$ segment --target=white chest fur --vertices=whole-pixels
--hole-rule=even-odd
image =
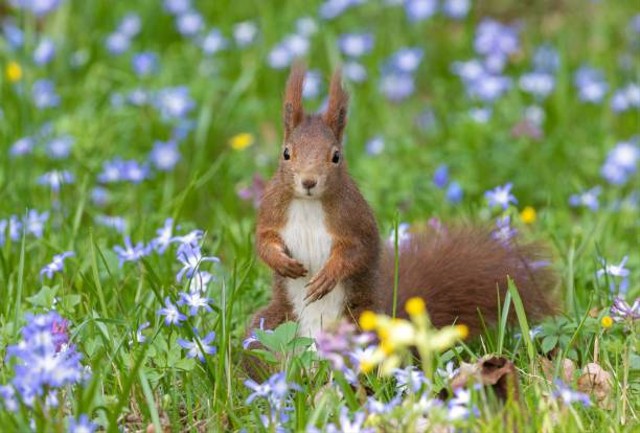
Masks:
[[[321,202],[317,200],[294,199],[289,206],[287,223],[281,231],[281,235],[293,258],[302,263],[308,272],[307,276],[295,279],[286,279],[287,290],[299,323],[298,334],[305,337],[315,337],[319,331],[339,318],[344,310],[345,292],[341,283],[337,285],[334,290],[318,301],[305,305],[304,299],[307,293],[306,285],[322,268],[329,257],[332,244],[332,238],[326,228],[325,215]]]

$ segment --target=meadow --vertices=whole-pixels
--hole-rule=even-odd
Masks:
[[[65,0],[10,0],[0,4],[0,430],[4,432],[185,431],[306,432],[640,432],[640,353],[640,14],[635,1],[379,0],[248,1],[140,0],[125,2]],[[345,155],[350,171],[375,212],[382,238],[394,242],[428,225],[465,223],[495,227],[496,235],[541,240],[551,248],[560,283],[555,289],[560,314],[535,324],[522,312],[515,286],[503,304],[503,319],[472,340],[449,335],[441,348],[416,343],[428,361],[413,363],[409,346],[384,359],[371,359],[375,350],[345,326],[325,333],[312,351],[310,339],[296,337],[294,323],[249,334],[265,346],[258,354],[277,372],[262,384],[248,379],[241,366],[251,315],[270,300],[271,271],[257,259],[254,246],[255,214],[265,182],[274,172],[281,154],[283,90],[292,61],[300,57],[309,69],[303,94],[307,110],[322,110],[331,72],[340,65],[351,99],[345,136]],[[500,399],[493,385],[470,384],[452,389],[451,378],[490,354],[514,364],[503,381],[519,386]],[[416,303],[407,329],[442,336],[426,322],[423,305]],[[505,321],[510,308],[518,313],[515,324]],[[383,328],[386,318],[368,317]]]

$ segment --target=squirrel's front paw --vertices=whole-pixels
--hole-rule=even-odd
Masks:
[[[333,290],[337,283],[337,281],[333,278],[329,277],[326,273],[320,272],[316,276],[312,278],[306,286],[308,291],[306,297],[304,299],[307,305],[321,299]]]
[[[294,279],[305,276],[307,273],[307,271],[303,265],[298,261],[290,257],[285,254],[282,254],[274,268],[277,273],[284,277]]]

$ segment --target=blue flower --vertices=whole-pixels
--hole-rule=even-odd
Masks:
[[[9,45],[13,48],[19,48],[23,45],[24,39],[24,32],[17,26],[11,22],[7,20],[3,20],[0,24],[2,27],[3,33]]]
[[[137,262],[141,259],[149,254],[150,250],[149,246],[145,246],[143,242],[140,242],[134,246],[132,244],[129,236],[124,237],[124,248],[120,246],[115,246],[113,249],[118,256],[119,262],[119,266],[122,267],[125,262]]]
[[[9,3],[18,8],[29,11],[35,15],[41,17],[54,11],[57,9],[60,3],[60,0],[14,0]]]
[[[574,194],[570,196],[569,200],[569,204],[573,207],[583,206],[593,211],[597,211],[599,207],[599,202],[598,197],[601,192],[601,186],[597,186],[587,191],[583,192],[579,194]]]
[[[498,241],[503,244],[507,245],[511,240],[517,233],[516,229],[511,227],[511,219],[509,215],[506,215],[501,217],[496,220],[496,229],[492,231],[491,235],[493,239]]]
[[[560,58],[557,50],[549,44],[543,44],[537,48],[533,56],[533,63],[535,71],[551,74],[555,73],[559,67],[560,63]]]
[[[605,80],[602,72],[593,68],[587,66],[583,66],[574,73],[574,83],[579,92],[579,97],[583,102],[596,103],[601,102],[604,98],[608,89],[608,85]]]
[[[142,22],[140,16],[135,13],[130,13],[125,15],[118,25],[117,32],[122,34],[131,39],[137,35],[140,31],[142,26]]]
[[[292,58],[291,54],[283,44],[279,44],[272,48],[268,55],[267,61],[270,67],[276,69],[282,69],[287,67],[291,64]]]
[[[560,379],[556,379],[555,384],[557,389],[553,392],[553,396],[559,400],[560,400],[566,405],[570,405],[574,403],[578,403],[585,407],[590,406],[591,402],[588,395],[580,392],[575,391],[565,384]]]
[[[91,199],[95,205],[99,206],[103,206],[109,202],[110,198],[109,191],[103,187],[97,186],[92,189],[91,194]]]
[[[136,160],[122,160],[118,158],[103,163],[103,170],[98,176],[98,181],[104,183],[112,183],[122,181],[128,181],[136,184],[148,178],[149,174],[149,167],[146,165],[140,165]]]
[[[163,254],[174,238],[173,237],[173,218],[167,218],[164,223],[163,227],[156,231],[157,235],[155,238],[151,240],[150,245],[157,253]]]
[[[178,310],[177,306],[170,302],[169,297],[165,297],[165,307],[158,310],[157,314],[165,317],[164,321],[166,326],[173,325],[180,326],[183,321],[187,320],[187,316],[183,314]]]
[[[555,77],[545,72],[534,72],[524,74],[520,77],[519,84],[522,90],[535,96],[541,98],[545,98],[553,91],[555,84]]]
[[[181,157],[180,153],[177,148],[177,142],[172,140],[167,142],[157,141],[154,142],[154,146],[150,154],[150,160],[155,167],[162,171],[169,171],[173,169],[180,159]]]
[[[153,73],[157,70],[158,66],[158,57],[156,53],[152,52],[143,52],[133,56],[132,61],[133,68],[135,73],[139,76],[145,76],[149,75]]]
[[[405,11],[408,19],[413,22],[417,22],[425,20],[433,16],[437,12],[438,6],[438,0],[406,0],[404,4],[405,6]]]
[[[374,36],[370,33],[353,33],[351,34],[343,34],[338,40],[338,45],[340,49],[346,56],[355,57],[359,57],[370,52],[373,48],[374,42]]]
[[[28,213],[26,217],[23,222],[26,232],[32,234],[37,238],[41,238],[43,235],[44,225],[48,220],[49,216],[49,212],[43,212],[40,214],[35,210],[31,209]]]
[[[631,83],[626,86],[616,90],[611,99],[611,107],[614,112],[621,113],[631,109],[636,109],[640,108],[640,85],[633,83]]]
[[[50,63],[54,56],[56,51],[54,42],[49,38],[43,38],[38,44],[33,53],[33,59],[35,64],[41,66]]]
[[[424,49],[417,47],[412,48],[403,48],[395,52],[390,58],[387,63],[387,68],[391,68],[400,73],[412,73],[416,71],[420,64],[424,55]]]
[[[434,173],[433,180],[434,183],[437,188],[444,188],[447,184],[449,180],[448,166],[446,164],[442,164],[437,167]]]
[[[8,229],[9,238],[13,241],[17,241],[21,238],[22,232],[22,223],[16,215],[11,215],[8,220],[4,219],[0,220],[0,244],[4,244],[6,240],[5,237],[5,233]]]
[[[463,198],[464,192],[460,184],[456,181],[452,181],[447,188],[446,195],[446,199],[450,202],[455,204],[461,202]]]
[[[343,65],[342,70],[344,77],[348,80],[356,83],[360,83],[366,80],[368,75],[366,70],[364,66],[359,63],[355,61],[348,61]]]
[[[485,19],[477,26],[474,47],[477,53],[484,56],[488,68],[492,73],[501,72],[509,55],[515,53],[519,48],[518,34],[516,28],[505,25],[491,19]]]
[[[191,9],[191,0],[164,0],[163,5],[165,10],[171,14],[175,15],[179,15],[185,13]]]
[[[54,193],[59,193],[61,185],[65,184],[69,184],[73,183],[75,179],[73,174],[66,170],[61,171],[53,170],[44,174],[38,178],[38,184],[43,185],[49,185]]]
[[[114,32],[107,37],[105,43],[107,49],[111,54],[116,55],[122,54],[128,50],[131,42],[129,37],[124,34],[118,32]]]
[[[636,172],[638,163],[640,160],[640,147],[636,144],[630,141],[626,142],[619,142],[608,154],[605,162],[601,170],[602,176],[610,183],[616,185],[621,185],[627,182],[630,177]]]
[[[32,153],[36,143],[33,137],[23,137],[13,143],[9,151],[10,155],[15,157]]]
[[[157,95],[154,102],[155,107],[159,110],[163,118],[166,120],[183,119],[196,105],[189,95],[189,89],[185,86],[179,86],[162,89]]]
[[[403,369],[395,368],[393,374],[396,379],[398,388],[406,392],[418,393],[424,389],[423,392],[427,392],[431,386],[431,384],[422,371],[413,366],[408,366]]]
[[[177,342],[182,348],[187,350],[187,358],[198,358],[202,363],[205,360],[204,355],[206,354],[211,355],[215,354],[217,350],[215,346],[211,345],[215,338],[215,332],[210,332],[205,338],[201,339],[196,336],[196,339],[192,341],[188,341],[181,338],[177,339]]]
[[[510,204],[517,204],[517,199],[511,194],[511,190],[513,185],[512,183],[508,183],[503,186],[499,186],[494,189],[485,192],[485,198],[487,199],[489,207],[500,206],[504,211],[508,208]]]
[[[253,391],[246,400],[246,404],[251,404],[254,400],[259,398],[266,399],[269,403],[272,409],[278,410],[284,407],[287,399],[293,390],[301,390],[298,384],[287,382],[285,372],[277,372],[264,382],[260,384],[250,379],[244,381],[245,386]]]
[[[178,32],[184,36],[189,37],[195,36],[203,30],[205,25],[203,17],[197,12],[193,10],[189,10],[184,12],[177,16],[176,24]]]
[[[367,154],[372,155],[378,155],[382,153],[384,149],[385,145],[384,139],[381,135],[377,135],[368,140],[365,146]]]
[[[233,36],[236,43],[239,47],[245,47],[254,43],[258,34],[258,28],[254,21],[245,21],[235,24],[233,30]]]
[[[445,15],[451,18],[459,20],[467,16],[471,6],[470,0],[445,0],[442,6],[442,10]]]
[[[48,156],[54,159],[63,159],[68,157],[75,140],[74,138],[68,135],[57,137],[48,142],[45,149]]]
[[[144,334],[141,332],[150,327],[150,322],[145,322],[141,324],[140,324],[136,330],[135,337],[135,341],[140,344],[146,342],[146,338]]]
[[[201,230],[195,229],[185,235],[178,236],[171,238],[171,242],[177,242],[181,244],[185,244],[190,245],[194,247],[198,247],[199,243],[203,236],[204,232]]]
[[[72,251],[68,251],[54,256],[52,262],[46,265],[41,269],[40,273],[41,277],[44,273],[49,279],[53,278],[53,274],[57,272],[61,272],[64,267],[64,260],[68,257],[74,256],[76,254]]]
[[[612,306],[610,310],[612,317],[616,322],[621,322],[628,321],[633,322],[640,319],[640,297],[635,299],[632,305],[629,305],[624,299],[618,296],[614,300]]]
[[[177,304],[181,306],[185,305],[189,307],[189,316],[196,316],[200,308],[201,308],[208,312],[212,311],[210,304],[211,300],[202,296],[200,291],[187,292],[180,292],[180,298]],[[198,277],[196,274],[191,277]]]
[[[226,38],[222,34],[219,29],[214,28],[207,33],[203,38],[200,45],[202,49],[205,54],[212,55],[228,47],[228,42]]]
[[[311,99],[316,98],[319,94],[321,90],[322,77],[320,72],[316,70],[310,70],[306,72],[303,88],[303,98],[307,99]]]
[[[185,276],[190,279],[197,270],[201,262],[219,262],[220,260],[216,257],[203,257],[199,246],[187,243],[183,243],[178,247],[177,254],[177,259],[183,264],[183,268],[178,273],[176,277],[177,281],[179,281]]]
[[[471,108],[468,113],[470,118],[475,122],[480,124],[484,124],[488,123],[491,118],[492,114],[492,109],[489,107],[484,107],[480,108]]]
[[[296,27],[297,33],[305,37],[308,37],[316,33],[318,29],[318,26],[315,20],[311,17],[306,16],[299,18],[296,22]]]
[[[340,413],[339,420],[339,427],[332,423],[329,423],[326,427],[326,433],[339,433],[343,432],[356,433],[372,433],[376,431],[373,427],[364,428],[364,423],[366,419],[366,414],[362,411],[355,411],[352,422],[349,416],[349,412],[347,408],[343,406]]]
[[[357,5],[361,4],[366,0],[327,0],[320,6],[319,13],[320,17],[324,19],[329,20],[336,18],[350,8]]]
[[[120,233],[125,233],[127,226],[126,220],[124,218],[117,216],[100,215],[96,215],[95,218],[96,223],[106,227],[111,228],[115,230]]]
[[[50,80],[42,79],[37,81],[33,84],[32,91],[32,98],[34,103],[37,108],[42,109],[56,107],[60,104],[60,97],[56,94],[54,83]]]
[[[86,414],[81,414],[77,420],[71,418],[69,425],[69,433],[94,433],[98,427],[95,423],[91,422]]]
[[[399,102],[411,96],[415,89],[414,76],[408,73],[391,72],[383,74],[380,80],[379,87],[382,94],[389,100],[393,102]]]
[[[243,340],[243,347],[246,351],[254,342],[259,342],[259,340],[256,333],[256,328],[252,329],[250,334],[247,338]],[[265,320],[264,317],[261,317],[259,323],[259,328],[260,330],[265,332],[266,333],[273,333],[273,330],[267,329],[264,328],[264,324]]]

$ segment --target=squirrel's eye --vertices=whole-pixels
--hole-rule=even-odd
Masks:
[[[332,160],[333,163],[336,164],[340,161],[340,155],[339,151],[336,150],[333,155]]]
[[[286,160],[290,160],[290,153],[288,148],[285,148],[283,154],[283,158]]]

